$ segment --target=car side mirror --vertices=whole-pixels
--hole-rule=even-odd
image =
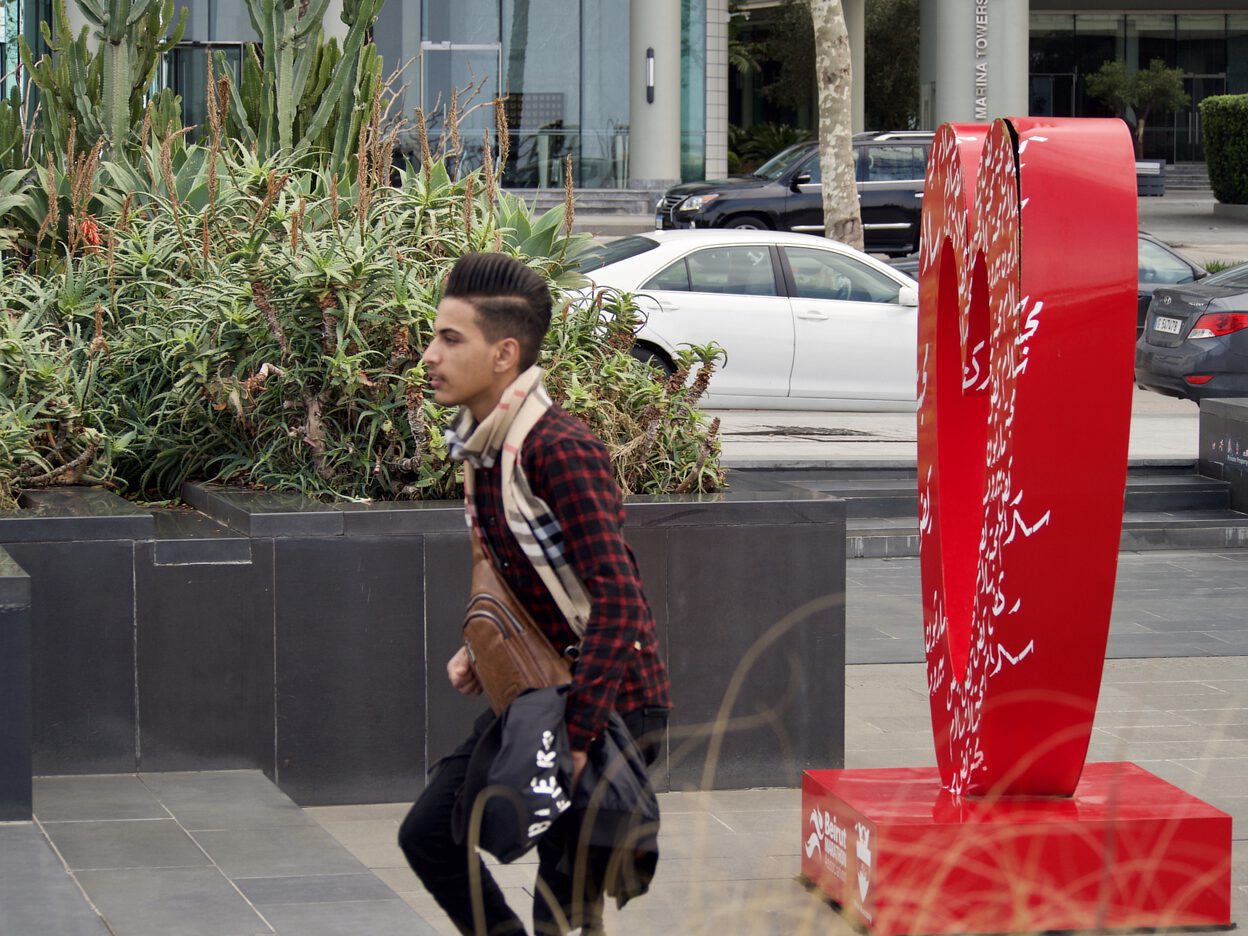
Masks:
[[[903,307],[918,307],[918,290],[912,286],[902,286],[898,295],[898,303]]]
[[[1194,280],[1199,280],[1204,278],[1210,275],[1208,269],[1199,268],[1194,271]]]
[[[811,182],[811,173],[807,172],[803,172],[794,177],[792,182],[792,186],[795,192],[801,185],[810,184]]]

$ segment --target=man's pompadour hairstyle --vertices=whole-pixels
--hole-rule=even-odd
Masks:
[[[482,331],[491,342],[512,336],[519,343],[521,371],[526,370],[537,362],[542,342],[549,327],[551,317],[552,299],[546,283],[539,275],[516,259],[500,253],[472,253],[464,256],[455,263],[445,283],[444,295],[466,301],[475,308]]]

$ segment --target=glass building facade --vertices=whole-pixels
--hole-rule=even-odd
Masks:
[[[493,109],[482,105],[505,95],[511,153],[502,184],[516,188],[562,187],[567,157],[571,157],[574,183],[582,188],[625,188],[629,179],[629,89],[630,61],[630,3],[621,0],[390,0],[383,8],[373,35],[387,70],[399,71],[393,86],[402,93],[395,111],[411,121],[418,106],[424,109],[435,147],[444,130],[452,93],[457,99],[465,164],[479,164],[487,127],[495,150]],[[188,124],[203,124],[207,54],[221,48],[237,69],[246,42],[256,41],[243,0],[177,0],[190,10],[185,40],[166,60],[163,81],[182,95]],[[705,155],[705,84],[706,0],[682,0],[682,175],[687,179],[702,178]],[[411,134],[402,140],[406,150],[417,152],[416,139]]]
[[[431,115],[431,130],[438,132],[452,93],[470,91],[469,107],[505,95],[512,150],[503,183],[511,187],[542,188],[561,186],[568,156],[576,185],[588,188],[625,188],[629,178],[630,4],[614,0],[420,0],[419,46],[413,49],[410,29],[406,47],[377,38],[387,62],[415,58],[405,105],[409,113],[418,105]],[[705,0],[682,0],[682,176],[691,179],[702,177],[705,149]],[[461,123],[461,137],[471,142],[465,154],[469,161],[495,119],[488,108],[478,108]]]
[[[1183,13],[1032,13],[1030,17],[1030,113],[1034,115],[1075,116],[1108,116],[1111,111],[1087,94],[1086,78],[1108,60],[1123,60],[1131,70],[1147,68],[1154,58],[1183,71],[1185,88],[1192,101],[1188,108],[1177,114],[1150,115],[1145,126],[1143,157],[1185,162],[1203,160],[1198,102],[1209,95],[1248,93],[1248,13]]]

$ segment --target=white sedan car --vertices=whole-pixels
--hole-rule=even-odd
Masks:
[[[846,245],[817,236],[758,230],[671,230],[626,237],[597,248],[584,258],[581,269],[595,285],[636,293],[646,322],[638,334],[635,354],[671,371],[674,352],[683,345],[716,342],[726,350],[726,360],[713,375],[704,405],[711,408],[855,410],[911,410],[916,400],[917,284],[909,276]]]

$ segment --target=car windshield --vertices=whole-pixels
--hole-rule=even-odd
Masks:
[[[618,239],[606,244],[595,244],[578,258],[580,272],[587,273],[617,262],[629,259],[656,248],[659,244],[655,240],[642,236],[631,236]]]
[[[798,161],[806,155],[809,144],[803,143],[788,147],[773,157],[753,173],[754,177],[769,180],[776,180]]]
[[[1209,277],[1203,281],[1203,285],[1216,286],[1225,288],[1248,287],[1248,263],[1243,263]]]

